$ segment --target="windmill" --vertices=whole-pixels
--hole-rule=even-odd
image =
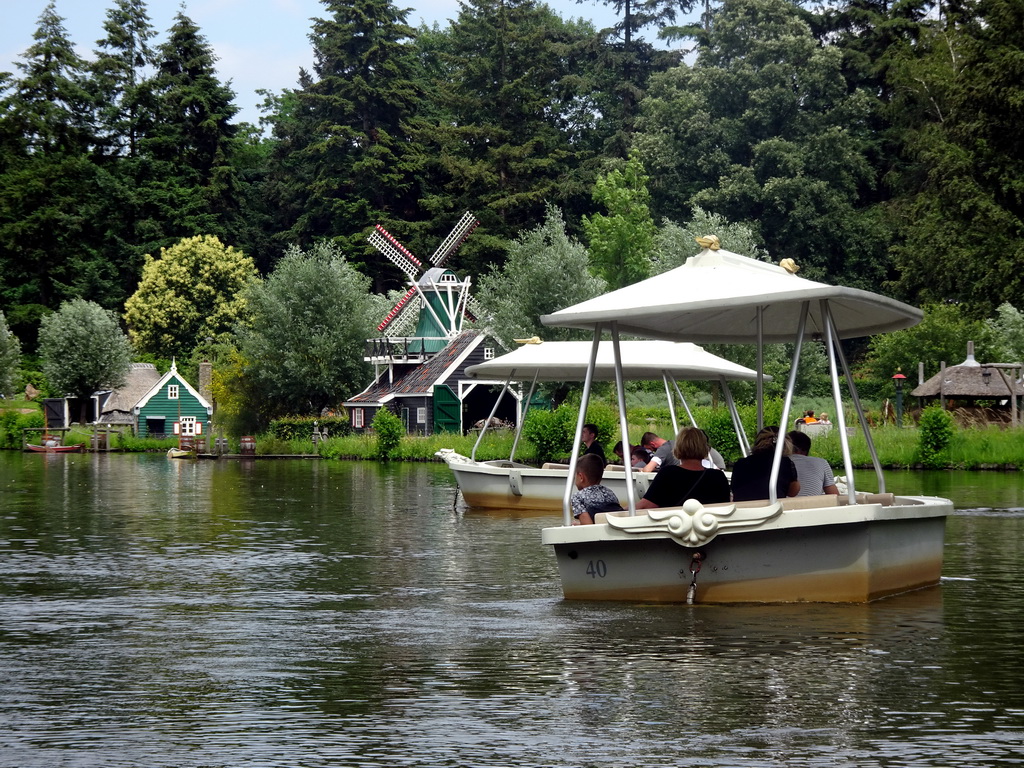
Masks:
[[[471,213],[466,212],[454,228],[428,260],[431,266],[426,266],[386,230],[379,224],[367,239],[376,249],[406,274],[410,287],[377,327],[386,340],[409,336],[449,340],[461,331],[464,317],[474,321],[479,312],[479,307],[469,294],[470,278],[461,279],[443,266],[480,223]],[[420,313],[412,312],[410,308],[419,305]]]
[[[487,315],[469,294],[470,278],[461,278],[444,266],[480,222],[468,211],[425,263],[419,259],[379,224],[368,238],[369,243],[407,275],[409,288],[376,328],[380,336],[369,340],[365,360],[375,366],[374,380],[365,390],[342,403],[349,411],[352,427],[357,433],[369,428],[376,412],[385,407],[399,415],[407,431],[428,434],[438,431],[461,431],[464,423],[472,423],[495,410],[495,395],[488,383],[466,377],[465,368],[494,356],[494,347],[489,345],[486,330],[462,327]],[[498,414],[498,418],[515,419],[514,405],[508,414]]]

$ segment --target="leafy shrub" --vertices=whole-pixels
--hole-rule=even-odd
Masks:
[[[542,462],[566,457],[571,451],[573,437],[575,432],[576,408],[563,406],[551,411],[531,410],[528,414],[522,430],[522,435],[534,445],[538,461]]]
[[[177,447],[179,440],[177,436],[173,436],[163,438],[143,437],[136,437],[129,428],[114,435],[111,439],[111,448],[127,452],[165,452],[168,448]]]
[[[553,411],[531,410],[528,414],[523,427],[523,436],[532,443],[536,450],[536,457],[539,462],[563,459],[573,453],[573,446],[579,411],[579,403],[565,402]],[[592,423],[597,427],[598,439],[604,445],[607,454],[618,439],[620,433],[617,409],[607,403],[595,402],[588,407],[585,423]]]
[[[921,463],[927,468],[940,468],[945,466],[946,462],[942,455],[949,446],[954,434],[952,415],[938,404],[932,404],[922,412],[919,428],[919,437],[918,452]]]
[[[739,443],[731,417],[727,408],[706,408],[694,414],[698,424],[708,436],[710,445],[717,450],[730,465],[741,457]]]
[[[400,446],[402,437],[404,433],[404,428],[401,420],[387,408],[379,408],[372,422],[372,427],[376,437],[376,448],[377,458],[384,461],[394,458]]]
[[[44,418],[41,412],[36,412],[28,414],[23,414],[13,410],[1,410],[0,415],[0,448],[22,449],[23,434],[22,430],[26,428],[39,428],[45,426]]]
[[[321,431],[326,429],[330,437],[341,437],[349,435],[352,431],[350,422],[346,419],[334,417],[321,418],[310,416],[293,416],[274,420],[270,423],[269,433],[275,437],[284,440],[311,439],[315,422]]]

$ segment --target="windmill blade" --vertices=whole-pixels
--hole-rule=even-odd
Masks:
[[[480,223],[473,214],[467,211],[444,241],[430,258],[430,262],[436,266],[441,268]]]
[[[421,262],[380,225],[376,225],[375,229],[366,240],[403,271],[411,280],[415,280],[417,275],[423,268]]]
[[[392,309],[381,323],[377,327],[378,332],[383,331],[390,326],[398,327],[402,324],[397,320],[405,314],[410,302],[417,292],[415,288],[410,288],[407,292]]]

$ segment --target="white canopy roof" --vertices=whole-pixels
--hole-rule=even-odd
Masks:
[[[624,379],[629,380],[661,380],[663,371],[669,372],[676,380],[753,380],[757,376],[755,371],[711,354],[695,344],[642,340],[620,342],[620,349]],[[549,341],[536,344],[527,344],[507,354],[467,368],[466,374],[472,378],[506,379],[514,375],[531,381],[536,373],[538,381],[577,381],[584,380],[592,349],[592,341],[564,342]],[[613,352],[611,342],[605,341],[600,344],[593,380],[614,380]]]
[[[544,325],[592,329],[597,324],[616,322],[620,333],[655,338],[710,343],[749,343],[757,341],[756,307],[763,307],[763,340],[768,344],[795,340],[802,302],[810,302],[806,333],[808,338],[824,331],[820,300],[828,300],[839,338],[852,338],[907,328],[921,321],[923,312],[899,301],[858,289],[828,285],[800,277],[780,267],[722,250],[704,250],[676,269],[542,317]]]

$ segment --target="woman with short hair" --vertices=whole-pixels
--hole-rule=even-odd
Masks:
[[[710,448],[706,434],[700,429],[693,427],[684,427],[679,431],[674,442],[673,455],[680,463],[676,465],[663,466],[655,477],[646,493],[637,505],[638,509],[681,506],[685,500],[693,498],[705,504],[726,502],[730,500],[729,481],[720,469],[705,467],[702,463],[709,453]]]

